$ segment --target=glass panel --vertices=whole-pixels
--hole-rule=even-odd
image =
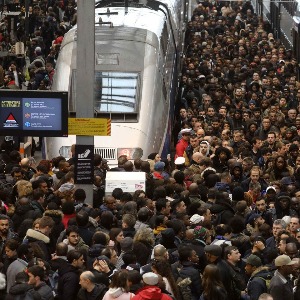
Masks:
[[[138,108],[137,101],[138,77],[137,73],[104,72],[103,72],[95,72],[95,110],[100,112],[117,113],[136,113]]]

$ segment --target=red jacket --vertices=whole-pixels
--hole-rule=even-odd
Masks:
[[[172,300],[172,298],[166,294],[162,293],[160,288],[159,288],[156,286],[146,286],[136,292],[138,293],[131,299],[134,300],[157,300]]]
[[[182,139],[180,139],[176,146],[176,151],[175,160],[178,157],[183,157],[183,154],[185,150],[189,144],[188,141],[186,141]]]

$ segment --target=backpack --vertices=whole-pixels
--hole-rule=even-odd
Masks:
[[[51,272],[49,275],[49,280],[50,286],[52,290],[54,297],[57,296],[58,292],[57,293],[58,287],[58,283],[59,277],[58,270],[54,271],[56,272]]]
[[[266,292],[268,293],[270,290],[270,284],[272,277],[271,273],[270,275],[269,273],[265,278],[263,277],[258,276],[256,277],[261,279],[265,282],[266,288]]]
[[[181,297],[182,300],[191,300],[192,298],[192,294],[191,290],[190,285],[192,282],[190,278],[189,277],[183,278],[180,275],[180,273],[181,269],[177,269],[179,274],[179,276],[176,282],[176,283],[179,288],[179,290]]]

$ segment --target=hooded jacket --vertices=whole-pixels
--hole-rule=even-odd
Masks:
[[[70,264],[65,264],[67,265],[62,265],[58,270],[59,277],[58,284],[58,298],[61,299],[68,300],[75,299],[80,287],[79,284],[80,274],[79,270]]]
[[[27,292],[33,289],[32,286],[27,283],[17,283],[10,288],[9,293],[6,297],[5,299],[8,300],[20,300],[24,299]],[[32,295],[32,299],[35,300],[39,300],[41,296],[34,293]]]
[[[123,288],[117,287],[119,288],[110,288],[105,294],[102,300],[129,300],[134,298],[134,294],[133,294],[129,292],[125,292]]]
[[[240,183],[246,179],[247,178],[243,175],[243,171],[242,164],[238,162],[234,163],[230,171],[231,177],[231,181],[234,182],[238,182]],[[240,177],[238,178],[234,176],[234,172],[232,171],[236,168],[238,168],[240,171]]]
[[[25,239],[28,243],[37,245],[39,247],[35,247],[38,252],[38,248],[40,249],[39,254],[41,256],[43,256],[39,258],[45,259],[47,261],[51,260],[51,253],[49,248],[50,246],[50,238],[38,230],[28,229],[26,233],[26,235]]]
[[[272,274],[267,267],[262,266],[258,268],[252,273],[247,285],[247,290],[249,297],[250,295],[250,300],[257,300],[262,293],[267,293],[268,291],[266,284],[266,280],[271,278]]]
[[[148,300],[146,299],[153,300],[172,300],[172,298],[166,294],[162,293],[161,289],[156,286],[146,286],[139,290],[138,290],[136,295],[131,299],[134,300]],[[105,300],[104,298],[103,300]]]
[[[106,294],[107,289],[105,285],[101,284],[95,284],[95,286],[93,290],[89,293],[86,289],[81,288],[78,293],[77,298],[77,300],[94,300],[103,299],[105,292]]]

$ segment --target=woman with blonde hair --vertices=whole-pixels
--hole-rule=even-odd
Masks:
[[[15,187],[16,185],[17,193],[19,199],[23,197],[31,197],[33,192],[32,184],[29,181],[25,180],[19,180],[18,182],[17,180]]]
[[[144,227],[144,228],[139,229],[136,233],[133,240],[133,250],[136,256],[137,260],[137,261],[141,266],[145,265],[149,262],[153,247],[154,247],[155,240],[154,239],[154,235],[152,229],[148,227]]]

